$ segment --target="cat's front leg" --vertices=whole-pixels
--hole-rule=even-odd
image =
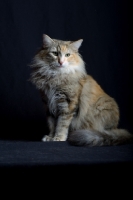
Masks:
[[[48,141],[52,141],[53,138],[51,136],[47,135],[45,135],[42,139],[43,142]]]
[[[55,133],[55,135],[52,140],[53,141],[66,141],[68,136],[69,125],[70,125],[73,115],[74,114],[64,114],[63,116],[63,114],[59,116],[57,122]]]
[[[58,103],[58,118],[56,124],[55,131],[55,135],[52,140],[55,141],[66,141],[68,136],[69,127],[71,123],[73,117],[76,111],[77,104],[78,98],[75,96],[71,97],[71,99],[66,96],[66,98],[64,99],[60,99]],[[66,100],[67,98],[67,102]],[[69,102],[68,100],[69,98]]]
[[[55,119],[51,116],[49,116],[47,122],[48,120],[48,124],[50,132],[49,135],[45,135],[42,139],[43,142],[48,141],[52,141],[54,136],[55,128]]]

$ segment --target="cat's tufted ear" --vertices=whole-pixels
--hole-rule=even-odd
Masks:
[[[51,46],[54,42],[48,35],[44,34],[43,35],[43,47],[47,47]]]
[[[70,44],[72,48],[75,48],[73,49],[78,50],[81,45],[83,41],[83,39],[80,39],[80,40],[73,42]]]

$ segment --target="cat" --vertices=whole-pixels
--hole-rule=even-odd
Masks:
[[[85,63],[79,52],[79,49],[84,39],[80,39],[76,41],[65,41],[51,38],[47,35],[43,33],[42,46],[33,58],[31,66],[32,70],[30,77],[30,81],[34,84],[39,91],[42,98],[47,115],[47,119],[50,133],[42,138],[42,141],[68,141],[70,145],[83,146],[97,146],[118,145],[133,142],[133,135],[126,130],[117,128],[120,116],[119,112],[119,108],[115,100],[107,94],[104,91],[99,84],[95,81],[93,77],[86,73]]]

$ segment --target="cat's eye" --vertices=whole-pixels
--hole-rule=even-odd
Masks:
[[[65,54],[65,57],[69,57],[70,55],[70,53]]]
[[[58,52],[52,52],[52,53],[54,56],[58,56]]]

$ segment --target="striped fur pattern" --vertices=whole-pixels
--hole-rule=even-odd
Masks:
[[[43,43],[41,48],[35,56],[31,65],[32,69],[30,80],[36,87],[39,90],[46,109],[48,123],[50,132],[42,138],[42,141],[64,141],[68,140],[70,144],[75,145],[84,146],[93,146],[116,145],[127,143],[133,140],[133,135],[126,130],[117,128],[119,120],[119,108],[115,100],[107,94],[104,91],[96,81],[89,75],[87,73],[85,69],[85,64],[78,50],[82,43],[82,39],[75,41],[64,41],[50,38],[49,36],[44,34],[43,37]]]

